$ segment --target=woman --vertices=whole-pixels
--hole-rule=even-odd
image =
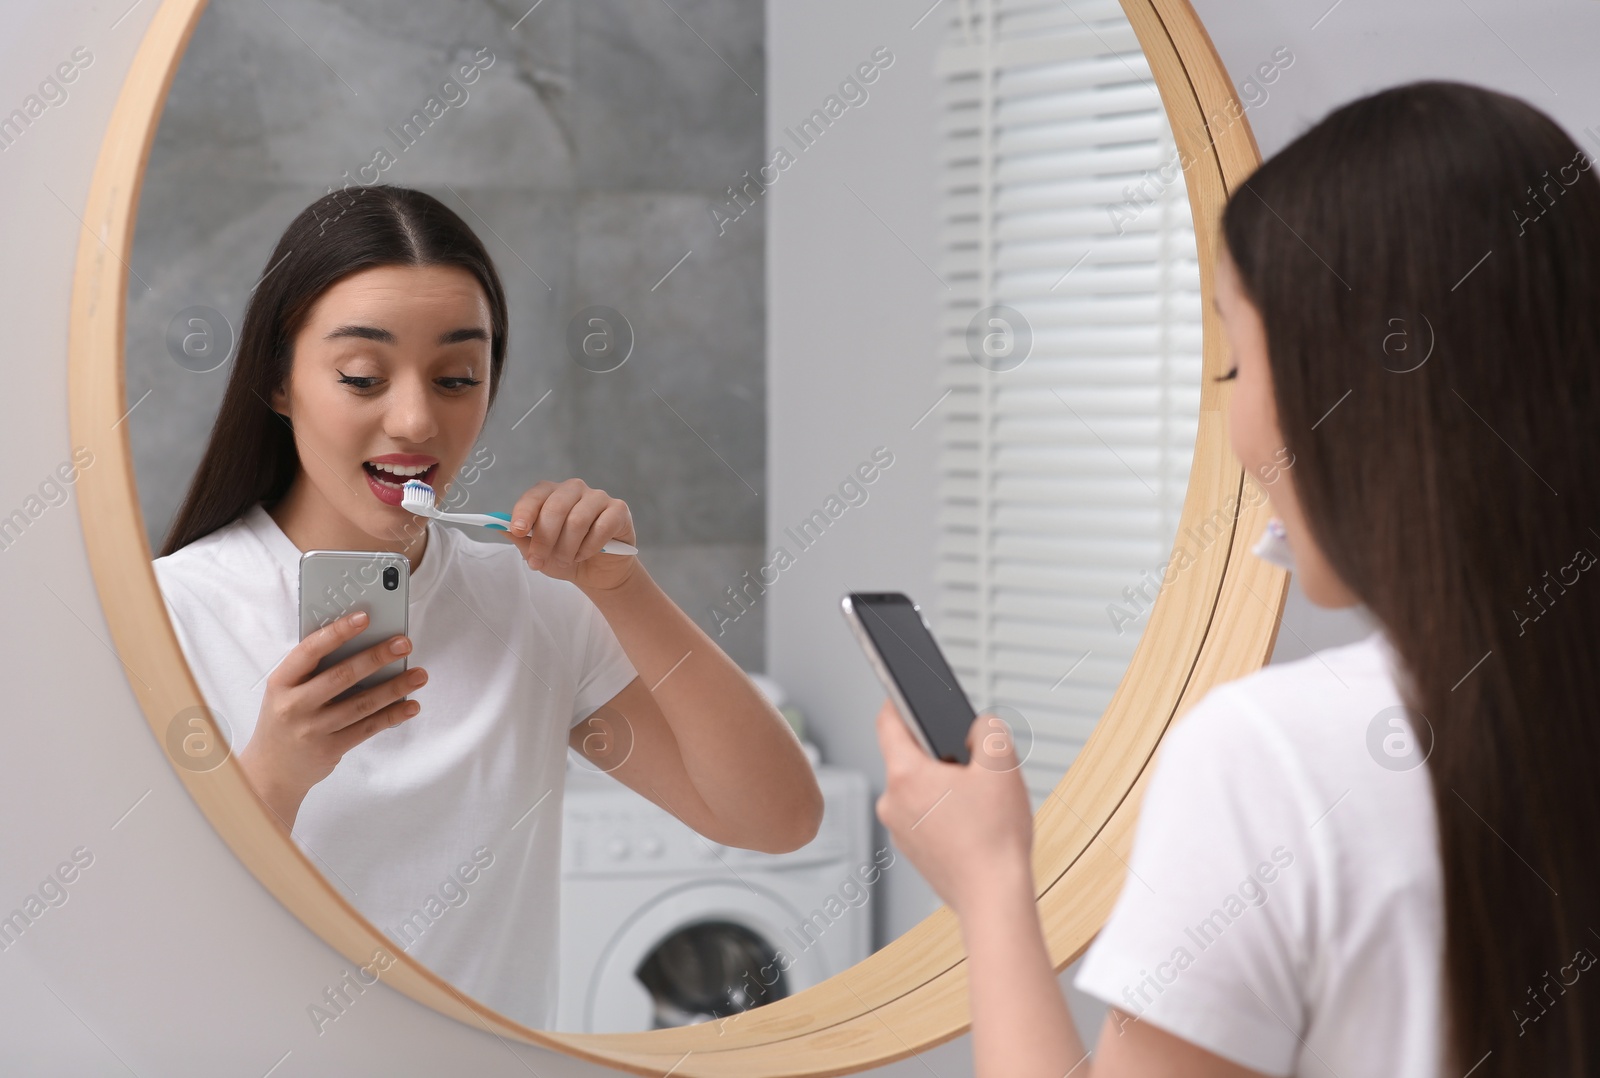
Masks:
[[[1600,348],[1600,192],[1587,156],[1545,115],[1515,98],[1457,83],[1422,82],[1383,91],[1338,109],[1263,165],[1226,204],[1217,259],[1216,300],[1232,353],[1231,441],[1248,472],[1286,445],[1294,462],[1271,491],[1305,595],[1323,607],[1363,604],[1382,628],[1368,640],[1260,671],[1212,690],[1165,736],[1143,801],[1123,892],[1074,983],[1110,1004],[1094,1060],[1087,1060],[1046,955],[1033,898],[1028,802],[1008,744],[993,767],[961,768],[919,756],[889,705],[877,717],[889,774],[879,816],[958,915],[969,958],[974,1047],[981,1075],[1235,1075],[1580,1076],[1600,1071],[1600,969],[1586,974],[1600,950],[1600,786],[1596,702],[1600,697],[1600,580],[1590,579],[1600,543],[1595,364]],[[952,789],[920,828],[910,826]]]
[[[238,353],[211,438],[155,568],[175,629],[208,703],[232,729],[230,744],[257,794],[355,905],[404,948],[491,1008],[534,1027],[554,1025],[561,796],[568,745],[712,841],[777,853],[808,843],[821,823],[822,799],[814,774],[788,724],[737,666],[660,589],[637,557],[597,552],[608,539],[637,542],[627,504],[576,479],[536,482],[514,501],[509,543],[476,540],[401,508],[396,470],[421,472],[445,507],[501,384],[507,345],[507,305],[494,264],[470,228],[442,203],[418,190],[378,186],[321,197],[291,222],[268,261],[245,314]],[[410,562],[409,629],[316,674],[317,661],[361,631],[359,611],[298,640],[298,556],[315,548],[402,552]],[[342,689],[410,651],[418,664],[376,687],[330,704]]]

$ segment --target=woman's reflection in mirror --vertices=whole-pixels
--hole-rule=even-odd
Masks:
[[[504,494],[510,542],[478,539],[405,510],[399,488],[411,477],[428,483],[445,506],[506,377],[509,316],[500,276],[476,234],[446,205],[421,191],[383,185],[325,195],[295,217],[268,258],[245,311],[235,363],[198,469],[154,566],[176,633],[209,705],[228,719],[239,763],[255,792],[352,903],[429,967],[474,997],[530,1027],[554,1025],[561,802],[568,748],[715,843],[774,853],[799,849],[817,834],[824,806],[818,782],[793,729],[744,672],[665,593],[647,571],[648,542],[637,556],[600,551],[609,539],[639,546],[627,503],[576,478],[529,477]],[[297,569],[300,553],[315,549],[401,553],[411,565],[407,633],[381,640],[318,672],[319,661],[362,631],[359,610],[298,638]],[[441,906],[433,888],[480,851],[492,866],[459,908]],[[335,695],[405,654],[419,665],[339,701]]]

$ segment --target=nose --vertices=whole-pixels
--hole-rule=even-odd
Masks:
[[[419,377],[398,378],[395,388],[389,395],[384,425],[387,434],[397,442],[419,445],[429,442],[438,433],[439,425],[434,412],[436,402],[427,383]]]

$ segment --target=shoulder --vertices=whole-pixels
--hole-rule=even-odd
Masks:
[[[1303,703],[1317,693],[1333,694],[1329,702],[1335,707],[1347,706],[1357,696],[1392,694],[1394,683],[1392,652],[1381,632],[1373,632],[1362,639],[1346,645],[1324,649],[1290,662],[1270,664],[1221,686],[1230,692],[1249,696],[1268,706],[1286,702]]]
[[[1361,641],[1262,669],[1215,687],[1177,721],[1161,742],[1139,822],[1140,831],[1203,842],[1207,834],[1226,833],[1240,849],[1270,849],[1282,840],[1326,877],[1313,885],[1331,902],[1330,881],[1393,871],[1409,876],[1428,861],[1434,840],[1432,792],[1424,760],[1395,753],[1397,718],[1408,714],[1402,707],[1388,644],[1376,633]]]
[[[207,581],[217,579],[217,569],[237,568],[267,552],[259,549],[251,550],[252,545],[259,547],[241,517],[169,554],[153,559],[151,563],[163,592],[193,591],[202,588]]]
[[[1337,934],[1353,930],[1350,911],[1404,896],[1426,900],[1435,888],[1437,872],[1435,809],[1425,754],[1409,731],[1413,714],[1402,705],[1394,655],[1380,632],[1354,644],[1320,651],[1294,662],[1272,665],[1215,688],[1178,721],[1162,743],[1148,796],[1160,820],[1151,820],[1151,830],[1205,841],[1205,834],[1225,831],[1240,847],[1269,849],[1281,840],[1307,863],[1295,886],[1305,886],[1307,902],[1321,913],[1306,924],[1324,946]]]
[[[166,568],[177,568],[191,564],[198,559],[212,558],[237,546],[249,533],[242,516],[195,540],[170,554],[153,559],[152,564]]]
[[[1266,666],[1239,679],[1217,685],[1178,720],[1163,742],[1163,751],[1218,759],[1296,764],[1295,772],[1360,771],[1373,762],[1365,753],[1365,729],[1381,716],[1401,703],[1392,664],[1394,660],[1380,633],[1375,633],[1356,643],[1320,651],[1291,662]]]

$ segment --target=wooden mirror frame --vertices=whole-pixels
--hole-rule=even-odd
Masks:
[[[1151,757],[1169,724],[1212,686],[1260,667],[1274,645],[1288,577],[1247,551],[1269,516],[1267,505],[1243,506],[1245,476],[1229,445],[1224,414],[1232,384],[1212,381],[1224,368],[1228,349],[1211,302],[1217,222],[1227,194],[1260,163],[1256,142],[1221,62],[1188,0],[1121,0],[1154,75],[1180,153],[1191,161],[1186,177],[1200,260],[1203,314],[1203,364],[1198,435],[1178,534],[1207,522],[1222,528],[1188,568],[1162,591],[1118,689],[1091,737],[1035,819],[1034,867],[1039,913],[1057,972],[1085,952],[1118,896]],[[220,835],[255,877],[313,932],[353,963],[392,960],[379,975],[395,989],[469,1026],[636,1074],[733,1077],[841,1075],[881,1066],[955,1038],[970,1026],[964,953],[957,922],[946,906],[851,968],[791,997],[716,1022],[630,1034],[572,1034],[530,1029],[468,998],[391,942],[333,888],[251,790],[233,754],[206,772],[182,765],[168,751],[175,771]],[[146,719],[164,747],[175,724],[200,710],[212,738],[218,736],[168,618],[151,563],[126,427],[124,344],[128,267],[143,176],[166,96],[206,0],[164,0],[141,42],[111,117],[83,215],[68,333],[71,443],[87,446],[104,465],[82,473],[78,507],[92,571],[117,651],[140,676],[129,682]]]

